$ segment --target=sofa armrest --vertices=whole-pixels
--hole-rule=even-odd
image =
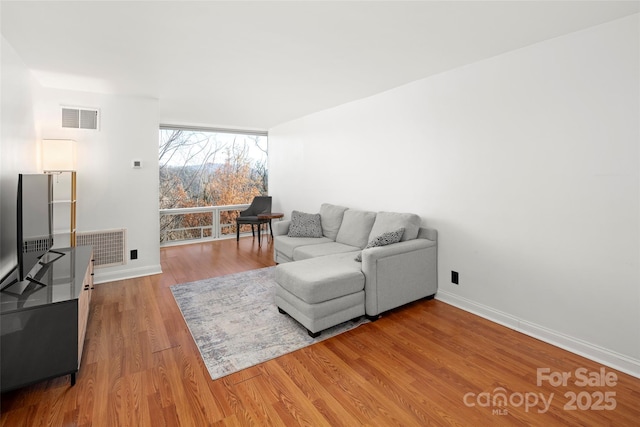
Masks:
[[[292,221],[288,220],[283,220],[281,221],[276,221],[272,222],[272,229],[274,236],[279,235],[284,235],[288,234],[290,222]]]
[[[373,316],[419,299],[433,295],[437,292],[437,242],[423,238],[419,238],[386,246],[366,249],[362,251],[362,270],[365,276],[365,310],[367,315]]]
[[[421,227],[419,230],[418,238],[426,239],[431,240],[437,242],[438,238],[438,235],[437,230],[429,228]]]

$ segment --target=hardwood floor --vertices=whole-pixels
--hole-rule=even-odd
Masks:
[[[171,285],[273,265],[270,243],[259,249],[251,238],[243,238],[239,244],[232,240],[162,249],[161,258],[164,274],[95,285],[81,369],[75,387],[70,387],[68,375],[1,395],[1,426],[238,426],[291,425],[319,426],[528,425],[637,426],[640,419],[640,380],[459,310],[436,300],[415,302],[347,333],[212,382],[170,291]],[[610,384],[582,386],[579,382],[584,374],[597,381],[602,368]],[[566,385],[552,383],[564,372],[571,373]],[[537,385],[539,367],[549,369],[541,385]]]

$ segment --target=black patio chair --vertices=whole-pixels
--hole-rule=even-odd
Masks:
[[[264,213],[270,213],[272,205],[272,196],[255,196],[251,204],[246,210],[240,212],[239,216],[236,219],[237,241],[239,241],[240,233],[240,226],[244,224],[250,224],[251,226],[253,238],[255,236],[254,225],[257,225],[259,246],[261,246],[261,224],[267,224],[271,221],[267,218],[259,218],[258,215]]]

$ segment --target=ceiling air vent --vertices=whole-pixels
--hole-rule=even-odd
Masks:
[[[98,130],[98,110],[94,109],[77,108],[69,107],[62,107],[62,128],[89,129]]]

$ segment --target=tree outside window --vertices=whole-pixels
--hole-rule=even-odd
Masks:
[[[193,130],[161,128],[159,140],[160,209],[248,204],[257,195],[267,195],[268,172],[267,168],[268,140],[266,135],[246,134],[208,130]],[[199,237],[201,227],[211,226],[211,216],[208,212],[182,215],[161,215],[161,241],[186,239]],[[220,224],[234,224],[232,227],[226,227],[224,232],[228,234],[235,233],[235,218],[239,211],[221,212]],[[167,235],[166,230],[180,229]]]

